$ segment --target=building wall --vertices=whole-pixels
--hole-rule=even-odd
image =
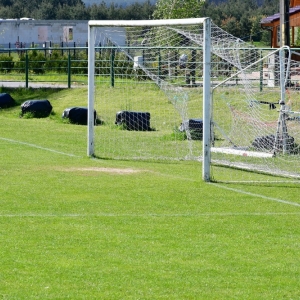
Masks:
[[[299,6],[300,4],[300,0],[291,0],[290,3],[290,7],[292,7]]]
[[[78,46],[85,46],[88,40],[88,21],[70,20],[21,20],[17,19],[15,20],[0,20],[0,48],[10,48],[18,47],[22,43],[22,47],[29,47],[33,44],[36,46],[43,47],[46,41],[46,46],[53,45],[60,45],[63,41],[63,45],[72,47],[74,43]],[[117,39],[119,45],[125,45],[125,35],[118,34],[114,37]],[[99,41],[100,45],[105,45],[105,41]]]

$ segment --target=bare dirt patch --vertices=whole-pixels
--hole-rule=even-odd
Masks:
[[[116,168],[98,167],[88,167],[86,168],[73,168],[66,170],[69,171],[75,171],[94,172],[101,172],[113,174],[124,175],[129,174],[133,174],[141,172],[141,170],[137,170],[128,168]]]

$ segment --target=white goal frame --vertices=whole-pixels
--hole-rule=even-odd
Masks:
[[[190,25],[203,24],[203,159],[202,176],[204,181],[211,181],[210,167],[211,155],[210,156],[211,138],[211,81],[210,77],[211,71],[211,22],[210,18],[191,18],[189,19],[178,19],[156,20],[92,20],[88,22],[88,122],[87,145],[87,156],[95,156],[94,149],[94,104],[95,64],[95,29],[98,27],[137,27],[150,26],[154,27],[161,26]]]

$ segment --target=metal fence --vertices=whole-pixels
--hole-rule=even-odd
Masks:
[[[47,44],[42,47],[35,47],[25,48],[21,47],[17,48],[0,48],[0,85],[9,82],[19,83],[27,88],[31,85],[36,84],[47,84],[51,86],[57,85],[69,88],[79,86],[86,85],[88,81],[88,45],[80,47],[77,46],[69,47]],[[127,75],[131,73],[137,62],[133,61],[113,47],[96,47],[95,76],[108,76],[107,80],[114,82],[114,76],[118,77],[118,74]],[[228,62],[218,57],[213,56],[211,64],[211,80],[213,84],[229,77],[236,72],[235,68]],[[147,64],[151,63],[152,67],[158,69],[152,71],[160,76],[168,76],[168,72],[170,64],[168,57],[161,56],[159,51],[152,57],[147,59]],[[195,74],[197,82],[202,82],[202,51],[200,49],[195,51],[193,64],[196,71]],[[178,76],[185,76],[180,67],[176,61],[172,61],[171,66]],[[263,74],[263,63],[259,72],[261,88],[265,84],[266,78]],[[262,57],[264,52],[273,50],[271,49],[258,49],[255,51],[260,52],[260,57]],[[235,78],[235,84],[239,84],[239,78]],[[141,50],[141,58],[143,61],[143,54]],[[186,77],[186,82],[190,79]]]
[[[25,48],[21,46],[17,48],[4,48],[0,49],[0,81],[2,85],[6,82],[18,82],[28,88],[30,83],[47,83],[51,85],[62,85],[71,88],[71,83],[76,85],[87,83],[87,68],[88,64],[87,59],[87,47],[43,47]]]

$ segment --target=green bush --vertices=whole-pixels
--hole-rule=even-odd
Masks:
[[[0,68],[1,72],[11,72],[11,71],[14,67],[13,57],[10,56],[6,54],[1,54],[0,57]]]
[[[85,51],[80,51],[76,53],[76,58],[73,58],[71,63],[72,71],[71,69],[72,74],[87,74],[88,72],[88,59],[87,55]]]
[[[51,56],[52,57],[47,57],[45,61],[45,66],[44,64],[45,71],[55,71],[58,73],[65,73],[67,72],[68,64],[68,57],[65,53],[63,56],[59,50],[53,50]]]
[[[25,64],[26,66],[25,60],[25,56],[21,56],[14,64],[14,70],[18,72],[19,73],[25,73]]]
[[[37,74],[44,74],[48,72],[53,72],[66,74],[68,71],[69,51],[62,53],[59,49],[52,48],[51,54],[47,51],[32,48],[32,50],[28,50],[27,55],[23,54],[19,56],[0,55],[0,70],[2,71],[9,72],[13,70],[19,73],[25,73],[26,63],[26,56],[28,59],[28,68],[30,73]],[[76,53],[70,52],[71,56],[71,73],[74,74],[88,75],[88,58],[85,50],[77,50]],[[125,75],[132,76],[133,72],[133,64],[123,52],[116,52],[114,58],[114,72],[115,76],[123,76]],[[97,55],[95,63],[95,74],[100,75],[106,75],[111,73],[111,51],[104,51]],[[145,75],[140,69],[141,75]]]
[[[38,74],[44,74],[45,72],[45,60],[46,62],[45,54],[41,53],[43,52],[38,52],[37,50],[33,50],[28,52],[29,66],[29,68],[33,73]]]

